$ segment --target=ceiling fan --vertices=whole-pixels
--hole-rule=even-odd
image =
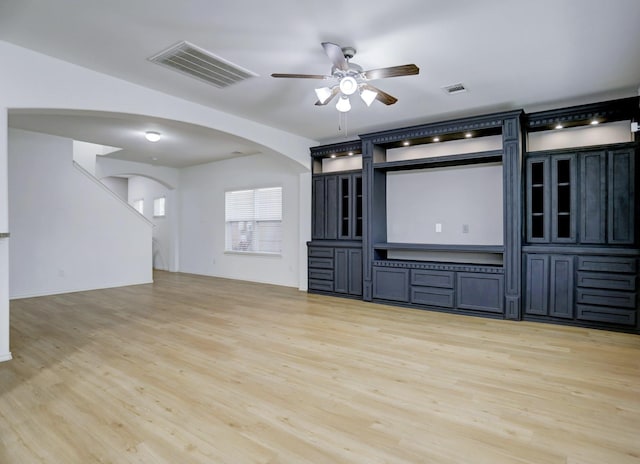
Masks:
[[[362,67],[349,61],[357,53],[353,47],[342,47],[330,42],[323,42],[322,47],[333,64],[330,75],[298,74],[289,74],[275,73],[270,76],[277,78],[301,78],[327,80],[331,81],[328,86],[315,89],[318,99],[314,105],[322,106],[328,103],[339,94],[341,95],[335,107],[341,112],[347,112],[352,108],[348,97],[357,92],[368,107],[376,100],[386,105],[391,105],[397,102],[397,98],[369,84],[370,80],[410,75],[415,75],[419,73],[419,68],[414,64],[410,64],[364,71]]]

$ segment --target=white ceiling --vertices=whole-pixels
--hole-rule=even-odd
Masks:
[[[228,2],[204,0],[4,0],[0,2],[0,39],[135,83],[325,143],[353,138],[360,133],[521,107],[529,111],[564,105],[637,95],[640,82],[640,0],[397,0],[390,2],[351,0],[314,2],[301,0],[237,0]],[[180,153],[169,149],[161,164],[180,166],[233,155],[233,150],[246,154],[261,150],[255,144],[202,128],[189,128],[167,121],[143,119],[122,115],[42,115],[12,112],[9,125],[74,137],[72,127],[92,135],[79,140],[124,147],[126,140],[118,139],[118,129],[140,130],[147,125],[172,125],[184,138]],[[338,113],[332,103],[324,107],[314,106],[317,81],[305,79],[273,79],[271,73],[329,74],[331,65],[320,44],[325,40],[358,49],[353,61],[366,69],[416,63],[421,74],[374,81],[374,85],[398,98],[397,104],[387,107],[376,101],[369,109],[355,101],[342,132],[338,132]],[[259,75],[221,90],[150,62],[147,58],[184,39]],[[145,144],[126,146],[129,158],[147,162],[153,154]],[[441,87],[461,82],[469,89],[466,93],[447,96]],[[194,158],[168,160],[169,156]]]

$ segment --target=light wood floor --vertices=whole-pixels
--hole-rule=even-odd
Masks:
[[[79,463],[335,463],[611,464],[640,463],[640,336],[530,323],[491,320],[392,307],[302,293],[294,289],[204,277],[159,272],[155,284],[12,301],[11,308],[13,361],[0,364],[0,464]]]

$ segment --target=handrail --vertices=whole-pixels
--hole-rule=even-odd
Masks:
[[[155,224],[137,211],[135,208],[125,201],[114,192],[110,189],[97,178],[92,174],[75,161],[72,161],[75,168],[80,172],[90,179],[108,193],[119,202],[138,217],[143,220],[148,224],[153,227],[155,227]]]

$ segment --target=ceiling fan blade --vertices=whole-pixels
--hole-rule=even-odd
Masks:
[[[331,90],[331,95],[324,102],[316,101],[315,105],[318,106],[324,106],[328,104],[339,92],[339,86],[334,86]]]
[[[364,84],[362,88],[376,92],[376,99],[382,103],[386,105],[391,105],[397,102],[397,98],[396,98],[385,92],[369,84]]]
[[[339,45],[329,42],[323,42],[322,45],[325,52],[336,68],[345,71],[349,69],[347,60],[345,58],[342,49]]]
[[[394,77],[419,74],[419,69],[414,63],[405,65],[383,68],[365,71],[364,74],[365,78],[370,80],[384,78]]]
[[[330,76],[322,75],[302,74],[298,74],[274,73],[270,75],[275,78],[295,78],[318,79],[326,79],[330,78]]]

